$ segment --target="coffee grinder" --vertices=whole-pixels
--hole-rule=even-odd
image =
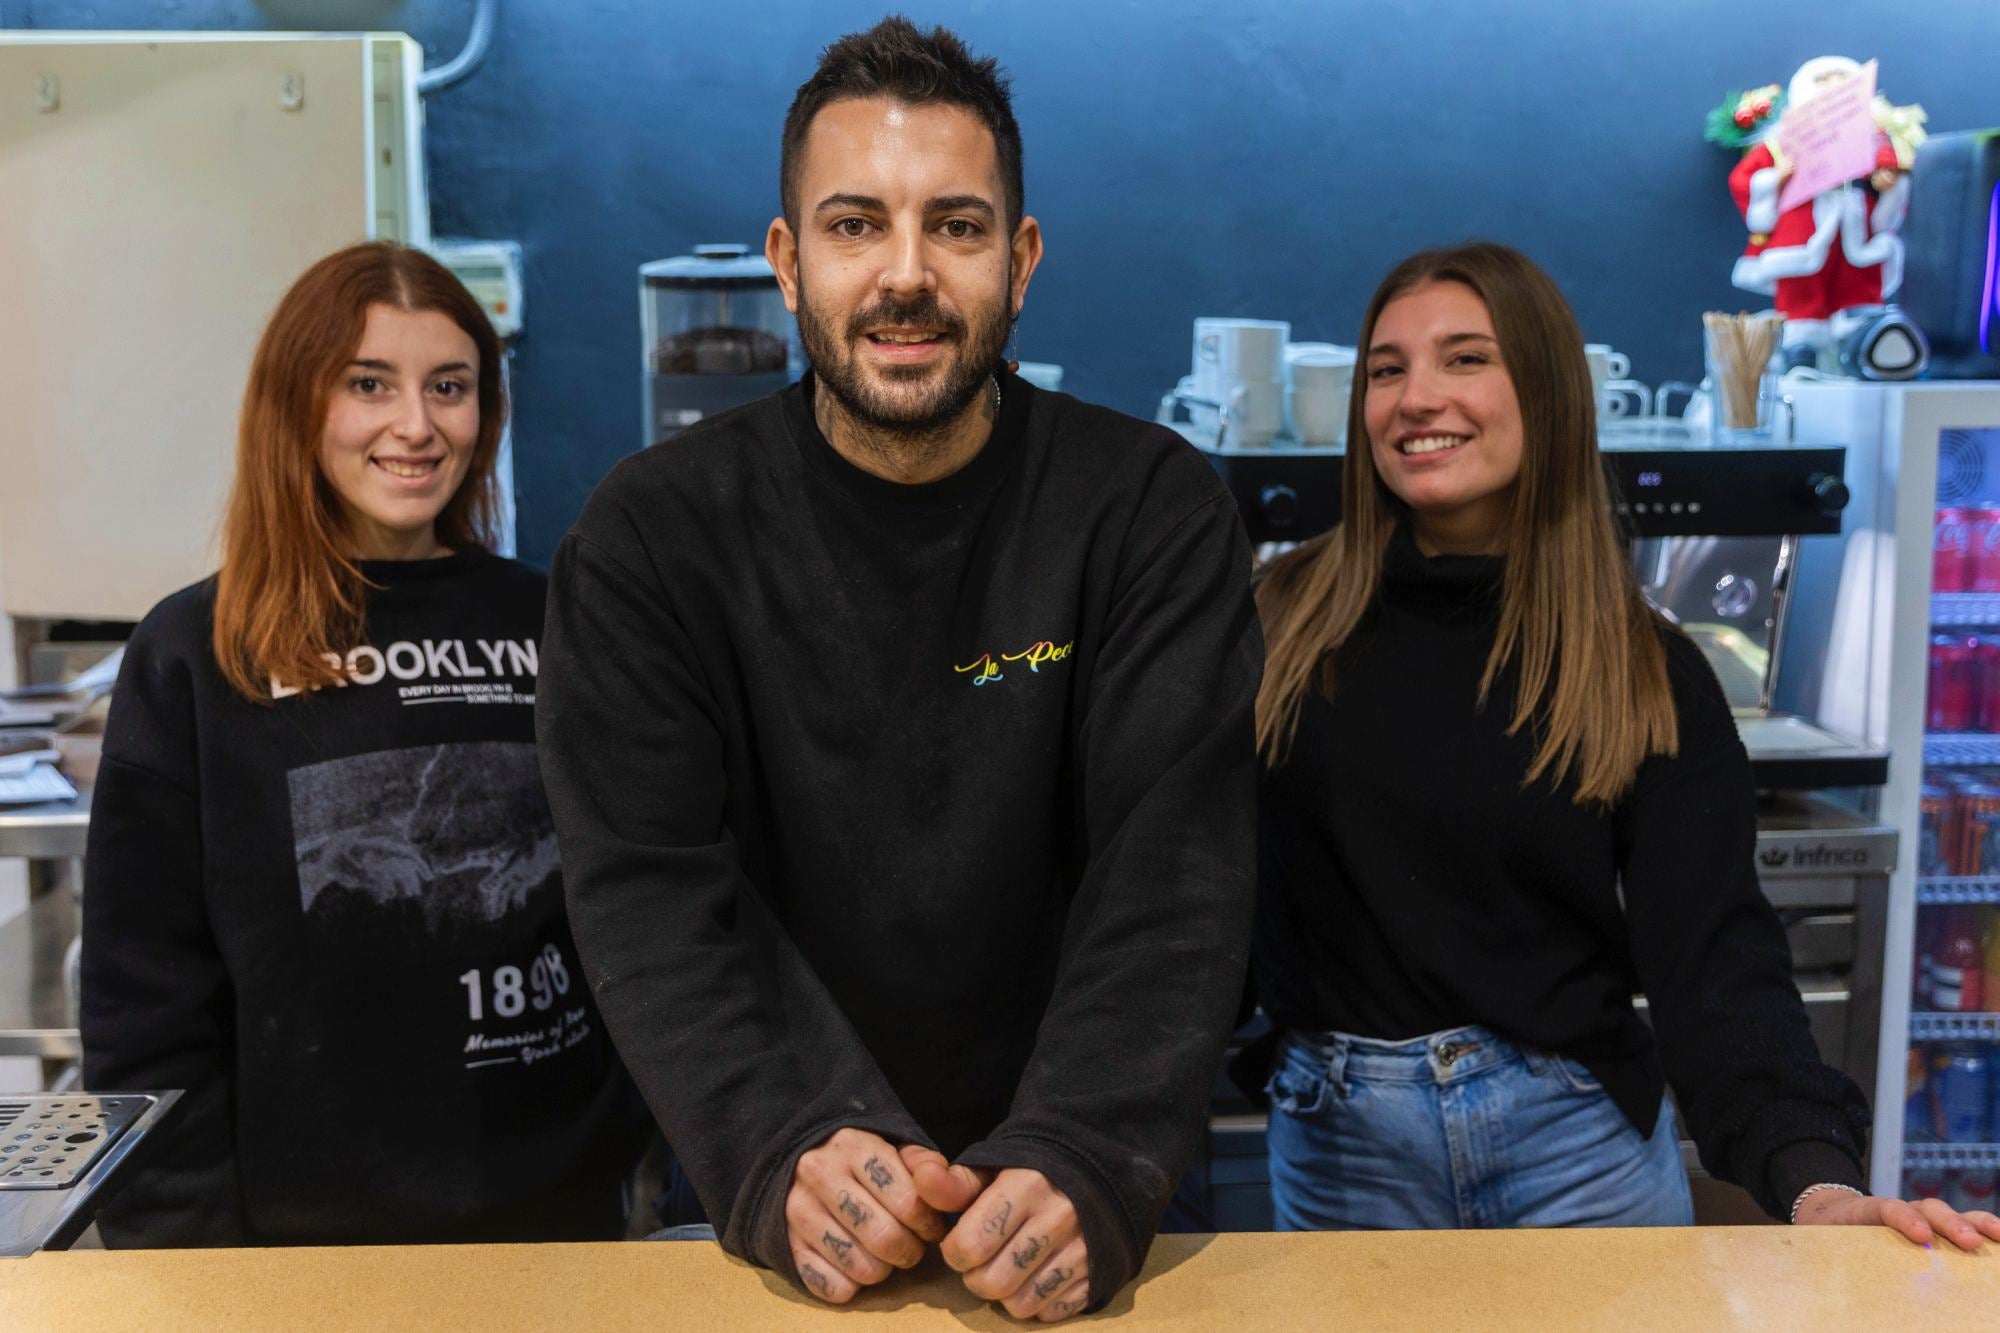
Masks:
[[[795,325],[768,261],[739,244],[697,245],[693,254],[646,263],[639,269],[643,358],[643,447],[662,442],[701,419],[782,390],[803,372],[804,360]]]

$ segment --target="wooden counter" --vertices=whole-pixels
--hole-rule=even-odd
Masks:
[[[1826,1329],[1964,1330],[2000,1327],[2000,1245],[1973,1255],[1917,1248],[1882,1229],[1757,1227],[1638,1230],[1175,1236],[1158,1240],[1143,1278],[1087,1323],[1132,1330],[1557,1329],[1621,1330]],[[400,1329],[443,1330],[563,1329],[706,1330],[1009,1329],[1023,1326],[972,1297],[937,1259],[840,1310],[812,1303],[772,1277],[701,1243],[143,1252],[58,1252],[0,1262],[0,1330],[29,1330]]]

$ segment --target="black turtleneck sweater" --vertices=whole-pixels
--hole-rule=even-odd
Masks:
[[[1197,452],[1166,430],[1007,378],[994,434],[969,464],[937,482],[903,486],[855,468],[814,428],[810,382],[701,424],[620,464],[598,489],[555,558],[538,720],[578,946],[613,1035],[729,1250],[789,1273],[785,1202],[799,1155],[845,1125],[936,1147],[968,1165],[1038,1169],[1077,1206],[1099,1302],[1134,1274],[1205,1120],[1208,1092],[1244,974],[1253,891],[1254,759],[1251,718],[1261,656],[1249,589],[1250,554],[1228,493]]]
[[[1745,1186],[1777,1217],[1813,1182],[1865,1183],[1860,1161],[1868,1108],[1853,1082],[1819,1060],[1791,974],[1787,940],[1754,875],[1754,792],[1748,761],[1718,681],[1693,643],[1662,625],[1679,728],[1679,754],[1648,758],[1627,795],[1609,812],[1576,805],[1573,780],[1522,788],[1535,748],[1528,729],[1509,737],[1516,679],[1503,674],[1482,712],[1476,691],[1497,631],[1500,559],[1422,556],[1405,529],[1391,542],[1378,604],[1336,656],[1333,697],[1308,696],[1288,758],[1262,781],[1256,971],[1264,1006],[1279,1026],[1397,1040],[1477,1023],[1516,1043],[1561,1053],[1586,1064],[1637,1129],[1652,1132],[1665,1075],[1710,1173]],[[1652,1030],[1634,1014],[1634,993],[1649,997]]]

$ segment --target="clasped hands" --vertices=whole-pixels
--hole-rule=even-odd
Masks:
[[[882,1282],[896,1270],[914,1267],[933,1242],[974,1295],[999,1303],[1013,1316],[1057,1322],[1084,1308],[1089,1299],[1088,1254],[1073,1203],[1037,1170],[1013,1169],[992,1172],[950,1163],[941,1153],[916,1145],[897,1147],[867,1131],[844,1127],[799,1159],[784,1208],[793,1260],[804,1285],[818,1298],[837,1305],[851,1300],[862,1287]],[[944,1215],[959,1213],[957,1224],[948,1227]]]

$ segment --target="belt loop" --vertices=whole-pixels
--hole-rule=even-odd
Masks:
[[[1351,1042],[1347,1037],[1336,1035],[1333,1042],[1333,1051],[1328,1063],[1327,1076],[1332,1087],[1344,1099],[1349,1096],[1349,1090],[1344,1077],[1345,1068],[1351,1048]]]

